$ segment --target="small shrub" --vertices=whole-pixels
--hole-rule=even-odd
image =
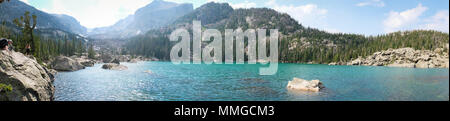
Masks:
[[[12,90],[12,86],[10,85],[8,85],[0,83],[0,92],[11,92]]]

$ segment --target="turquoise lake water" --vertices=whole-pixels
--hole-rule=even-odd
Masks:
[[[142,62],[140,63],[122,63],[130,68],[124,71],[119,71],[105,70],[101,69],[102,64],[98,64],[93,67],[74,72],[62,72],[57,75],[54,84],[56,88],[55,97],[57,101],[444,101],[449,100],[449,69],[425,69],[381,67],[349,66],[310,65],[302,64],[280,64],[279,69],[277,74],[272,76],[260,76],[259,71],[260,65],[174,65],[169,62]],[[318,93],[308,92],[293,92],[286,89],[287,83],[295,77],[301,78],[309,80],[316,79],[321,80],[326,88],[322,91]],[[151,73],[144,72],[151,71]]]

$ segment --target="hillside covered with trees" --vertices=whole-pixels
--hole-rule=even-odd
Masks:
[[[82,37],[77,34],[75,34],[56,29],[36,29],[36,23],[41,20],[34,15],[30,15],[30,12],[25,12],[20,18],[16,18],[13,23],[8,22],[4,20],[0,25],[0,36],[6,38],[13,40],[14,51],[19,52],[26,53],[26,47],[29,45],[31,49],[31,53],[37,60],[39,62],[47,61],[56,56],[63,55],[68,56],[79,55],[86,52],[87,45],[86,38]]]
[[[250,29],[279,29],[280,35],[279,51],[281,62],[304,63],[313,62],[311,63],[326,64],[332,62],[347,62],[355,58],[364,57],[373,53],[391,48],[395,49],[397,48],[410,47],[420,50],[433,50],[437,48],[443,48],[448,51],[449,34],[436,31],[422,30],[399,32],[376,36],[367,36],[355,34],[334,33],[330,33],[313,28],[305,27],[289,16],[288,14],[280,13],[274,10],[266,8],[234,9],[226,3],[208,3],[198,8],[192,12],[180,18],[169,26],[160,29],[150,30],[147,34],[134,37],[130,39],[126,46],[129,54],[136,55],[140,55],[150,57],[154,57],[165,60],[169,60],[170,50],[175,43],[169,41],[168,37],[173,30],[180,27],[184,27],[190,29],[193,20],[201,20],[203,28],[219,29],[223,33],[225,28],[232,29],[242,28],[243,30]]]

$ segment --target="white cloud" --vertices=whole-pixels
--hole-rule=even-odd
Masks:
[[[152,2],[152,0],[125,0],[127,1],[121,0],[50,0],[51,6],[50,8],[41,8],[41,10],[51,13],[62,14],[66,14],[74,17],[79,20],[81,24],[89,28],[99,27],[112,25],[119,20],[124,18],[129,15],[134,13],[138,9]]]
[[[211,2],[222,3],[226,1],[222,0],[207,0],[207,2]]]
[[[253,8],[257,7],[256,3],[247,1],[244,2],[236,4],[229,3],[232,7],[236,9],[237,8]]]
[[[267,6],[277,6],[278,5],[276,1],[277,0],[269,0],[264,4]]]
[[[286,13],[296,20],[302,25],[317,28],[322,28],[322,30],[332,33],[341,33],[341,31],[335,28],[331,28],[328,24],[327,19],[328,10],[323,8],[319,8],[318,5],[314,4],[309,4],[297,6],[291,5],[281,5],[277,3],[280,1],[274,0],[268,0],[264,3],[266,7],[270,7],[279,12]]]
[[[305,5],[298,6],[288,5],[290,6],[277,5],[273,7],[277,11],[289,14],[289,15],[301,23],[301,24],[314,27],[319,27],[326,26],[326,22],[325,22],[328,11],[327,9],[323,9],[314,4],[309,4]]]
[[[383,23],[385,32],[392,32],[400,30],[410,29],[412,28],[416,28],[417,22],[419,22],[420,17],[428,8],[421,5],[423,4],[420,4],[415,8],[411,9],[400,12],[392,11],[389,14],[388,18],[384,20],[384,22]]]
[[[422,25],[421,26],[419,29],[432,30],[436,30],[449,33],[449,10],[444,10],[437,12],[435,15],[430,18],[425,20],[426,24]]]
[[[27,4],[29,4],[29,1],[27,0],[19,0]]]
[[[369,0],[367,1],[358,3],[358,4],[355,5],[361,7],[367,6],[382,7],[386,6],[385,5],[384,1],[380,0]]]

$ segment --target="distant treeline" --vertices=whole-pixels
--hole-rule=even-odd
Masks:
[[[361,35],[347,34],[330,34],[321,32],[317,32],[308,33],[308,31],[300,34],[295,34],[294,36],[285,38],[281,43],[280,51],[281,59],[282,61],[291,62],[310,62],[319,63],[342,62],[346,62],[359,57],[365,57],[379,51],[386,50],[390,48],[395,49],[400,48],[411,47],[417,50],[433,50],[437,48],[443,48],[448,51],[446,46],[449,41],[449,35],[446,33],[435,31],[429,31],[417,30],[415,31],[397,32],[384,35],[366,37]],[[292,48],[293,43],[297,43],[297,48]],[[307,46],[306,47],[302,47],[306,42]]]
[[[446,33],[435,31],[422,31],[422,30],[402,32],[397,32],[384,35],[366,37],[362,35],[350,34],[332,34],[314,29],[306,29],[301,33],[297,33],[286,37],[280,38],[279,49],[280,62],[303,63],[311,62],[321,64],[326,64],[332,62],[346,62],[359,57],[365,57],[379,51],[386,50],[390,48],[394,49],[408,47],[420,50],[433,50],[437,48],[443,48],[447,51],[446,45],[449,41],[449,35]],[[134,55],[139,55],[149,57],[155,57],[164,60],[170,60],[170,50],[175,43],[169,41],[167,33],[163,33],[156,31],[151,31],[146,35],[138,36],[131,39],[126,45],[129,54]]]

